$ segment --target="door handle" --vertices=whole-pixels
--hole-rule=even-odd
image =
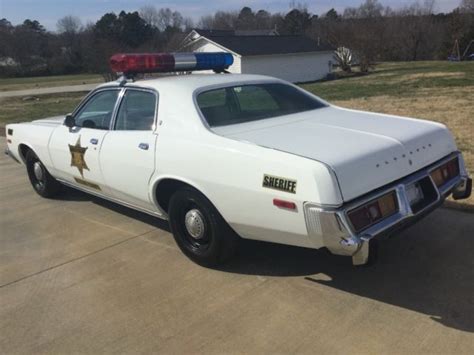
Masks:
[[[98,139],[94,138],[91,138],[90,141],[91,144],[96,145],[98,144]]]
[[[138,147],[143,150],[148,150],[149,148],[149,144],[147,143],[140,143]]]

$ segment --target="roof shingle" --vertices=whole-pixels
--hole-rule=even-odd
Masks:
[[[274,36],[263,35],[251,36],[244,36],[220,34],[220,35],[209,34],[206,36],[202,36],[240,55],[260,55],[283,54],[299,53],[323,51],[330,51],[334,49],[329,44],[320,43],[320,45],[315,41],[307,37],[301,36],[282,36],[278,35]]]

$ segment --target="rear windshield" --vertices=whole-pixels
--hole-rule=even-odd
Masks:
[[[317,109],[326,106],[322,102],[290,85],[275,83],[270,83],[266,84],[256,84],[228,87],[210,90],[200,93],[197,97],[197,103],[202,113],[210,127],[223,126],[253,121]]]

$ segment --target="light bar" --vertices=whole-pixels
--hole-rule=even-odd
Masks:
[[[110,65],[112,70],[117,73],[121,73],[126,75],[142,73],[152,73],[159,72],[163,73],[170,72],[188,71],[211,70],[218,72],[223,71],[233,64],[233,57],[231,53],[217,52],[215,53],[153,53],[115,54],[110,59]]]

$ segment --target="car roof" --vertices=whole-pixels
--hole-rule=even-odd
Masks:
[[[144,79],[131,82],[127,82],[126,86],[149,88],[159,90],[165,88],[173,88],[175,89],[179,87],[187,91],[194,91],[200,88],[217,85],[216,86],[235,83],[250,82],[269,82],[267,81],[281,82],[281,80],[269,76],[246,74],[208,74],[196,73],[198,74],[180,75],[172,75],[148,79]],[[119,81],[112,82],[100,85],[99,87],[119,86]]]

